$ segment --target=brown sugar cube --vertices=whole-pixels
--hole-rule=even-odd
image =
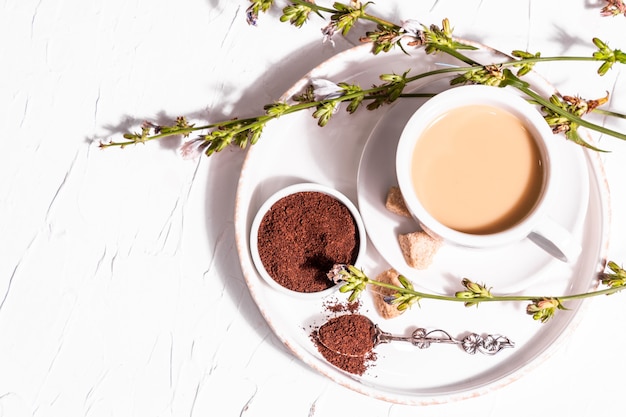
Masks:
[[[409,211],[406,206],[404,199],[398,186],[392,186],[388,191],[386,199],[385,207],[391,212],[398,215],[406,217],[412,217]]]
[[[434,256],[441,245],[441,241],[432,237],[423,231],[418,231],[399,235],[398,240],[404,257],[408,265],[417,269],[426,269],[432,262]]]
[[[401,315],[404,311],[398,310],[396,306],[385,302],[384,298],[394,294],[395,290],[388,288],[376,286],[372,286],[374,305],[379,314],[385,319],[390,319]],[[387,283],[398,286],[402,286],[398,278],[398,272],[392,268],[381,273],[376,277],[376,281]]]

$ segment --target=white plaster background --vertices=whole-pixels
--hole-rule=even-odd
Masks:
[[[625,345],[626,294],[593,299],[572,339],[554,357],[517,382],[488,395],[457,403],[424,407],[401,406],[370,399],[334,384],[299,362],[273,335],[250,297],[240,269],[234,241],[233,213],[237,180],[245,152],[235,149],[195,161],[181,160],[176,139],[118,150],[98,150],[97,141],[117,136],[148,118],[163,122],[181,114],[211,120],[256,114],[313,66],[356,43],[357,33],[334,44],[322,43],[320,19],[313,19],[302,29],[278,22],[278,9],[261,16],[257,28],[246,24],[247,1],[201,0],[0,0],[0,416],[339,416],[548,415],[619,415],[626,372],[622,353]],[[592,53],[591,37],[598,36],[617,48],[625,48],[626,18],[600,17],[601,0],[548,1],[445,0],[425,1],[378,0],[369,10],[394,21],[415,18],[430,25],[449,17],[457,34],[506,51],[517,49],[541,50],[543,55]],[[547,64],[540,71],[563,92],[598,98],[610,90],[617,109],[626,110],[624,69],[617,67],[601,80],[593,74],[596,64]],[[613,151],[603,157],[612,194],[613,226],[609,259],[626,261],[625,143],[602,137],[599,143]]]

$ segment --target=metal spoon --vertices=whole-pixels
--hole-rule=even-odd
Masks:
[[[325,347],[342,355],[351,356],[363,356],[377,345],[394,341],[409,342],[421,349],[429,348],[433,343],[440,344],[455,344],[461,346],[469,355],[477,352],[488,355],[493,355],[505,348],[513,348],[515,344],[503,335],[488,335],[484,337],[476,333],[471,333],[461,339],[454,338],[448,333],[439,329],[428,331],[423,328],[417,328],[408,336],[400,336],[389,333],[382,330],[368,318],[359,314],[346,314],[332,319],[323,324],[318,331],[318,340]],[[355,334],[351,331],[342,331],[338,329],[349,329],[350,326],[342,327],[350,320],[360,321],[361,329],[369,330],[368,334]],[[350,338],[350,343],[340,345],[329,339],[333,333],[339,333],[340,339]],[[351,351],[341,351],[343,348]],[[352,326],[352,330],[358,327]],[[334,332],[331,326],[335,327]],[[327,331],[332,334],[327,335]]]

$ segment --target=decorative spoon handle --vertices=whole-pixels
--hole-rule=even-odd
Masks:
[[[381,330],[377,327],[375,344],[386,343],[393,341],[404,341],[409,342],[421,349],[427,349],[432,343],[445,344],[454,344],[459,345],[469,354],[474,354],[477,352],[488,355],[493,355],[505,348],[510,348],[514,347],[514,343],[504,336],[500,335],[488,335],[484,338],[480,335],[476,333],[472,333],[461,339],[454,338],[448,333],[440,329],[429,331],[423,328],[418,328],[409,336],[396,336]]]

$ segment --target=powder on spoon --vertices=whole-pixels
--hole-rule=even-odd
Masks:
[[[376,355],[373,351],[374,345],[374,326],[368,318],[359,314],[345,314],[330,319],[319,328],[311,333],[311,338],[319,351],[329,363],[347,372],[361,376],[368,368],[371,363],[376,360]]]

